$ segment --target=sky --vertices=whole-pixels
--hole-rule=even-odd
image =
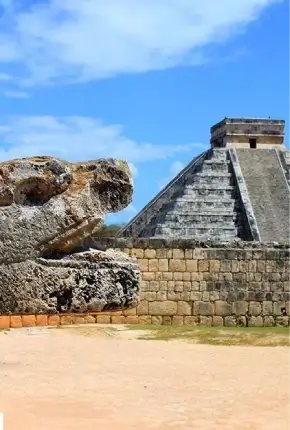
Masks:
[[[106,157],[122,158],[129,161],[134,180],[134,195],[132,204],[122,212],[107,216],[108,223],[124,223],[134,216],[185,166],[197,155],[209,148],[210,127],[225,117],[270,117],[289,121],[289,13],[287,0],[57,0],[0,0],[0,160],[39,155],[50,155],[73,161],[89,160]],[[288,124],[285,131],[288,139]]]

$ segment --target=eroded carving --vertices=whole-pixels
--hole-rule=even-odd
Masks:
[[[79,248],[85,239],[98,231],[107,212],[117,212],[126,207],[132,200],[133,185],[130,171],[126,162],[114,159],[103,159],[82,163],[71,163],[51,157],[36,157],[0,163],[0,313],[52,313],[64,311],[78,311],[82,312],[127,307],[137,303],[139,290],[139,271],[136,260],[116,251],[105,252]]]

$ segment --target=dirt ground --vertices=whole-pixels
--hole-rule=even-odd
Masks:
[[[93,335],[81,335],[70,329],[19,329],[0,334],[0,411],[5,413],[4,430],[125,430],[160,430],[194,429],[203,430],[289,430],[289,349],[285,347],[254,347],[194,345],[179,341],[158,341],[138,340],[129,332],[112,333],[108,331]]]

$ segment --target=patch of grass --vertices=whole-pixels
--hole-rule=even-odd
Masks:
[[[155,340],[162,340],[166,341],[173,340],[186,340],[184,341],[200,344],[223,345],[230,345],[269,346],[289,346],[289,327],[217,327],[197,326],[179,326],[145,325],[131,325],[126,327],[130,330],[136,330],[149,331],[146,335],[142,334],[138,339]]]

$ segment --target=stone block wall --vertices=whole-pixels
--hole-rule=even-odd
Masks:
[[[256,242],[206,243],[189,240],[139,239],[121,238],[103,238],[90,238],[87,245],[102,249],[115,248],[137,258],[142,274],[140,300],[139,305],[135,308],[121,311],[84,314],[33,315],[22,315],[0,316],[0,328],[46,325],[84,324],[88,323],[194,325],[199,324],[214,326],[273,326],[277,325],[288,326],[290,313],[289,250],[286,245],[262,244]]]
[[[217,326],[261,326],[288,325],[290,312],[289,263],[289,251],[286,246],[274,244],[263,245],[252,242],[238,242],[227,244],[203,244],[187,240],[133,239],[103,239],[95,239],[95,247],[115,247],[137,258],[142,274],[140,303],[136,310],[139,323],[168,324],[203,324]]]

